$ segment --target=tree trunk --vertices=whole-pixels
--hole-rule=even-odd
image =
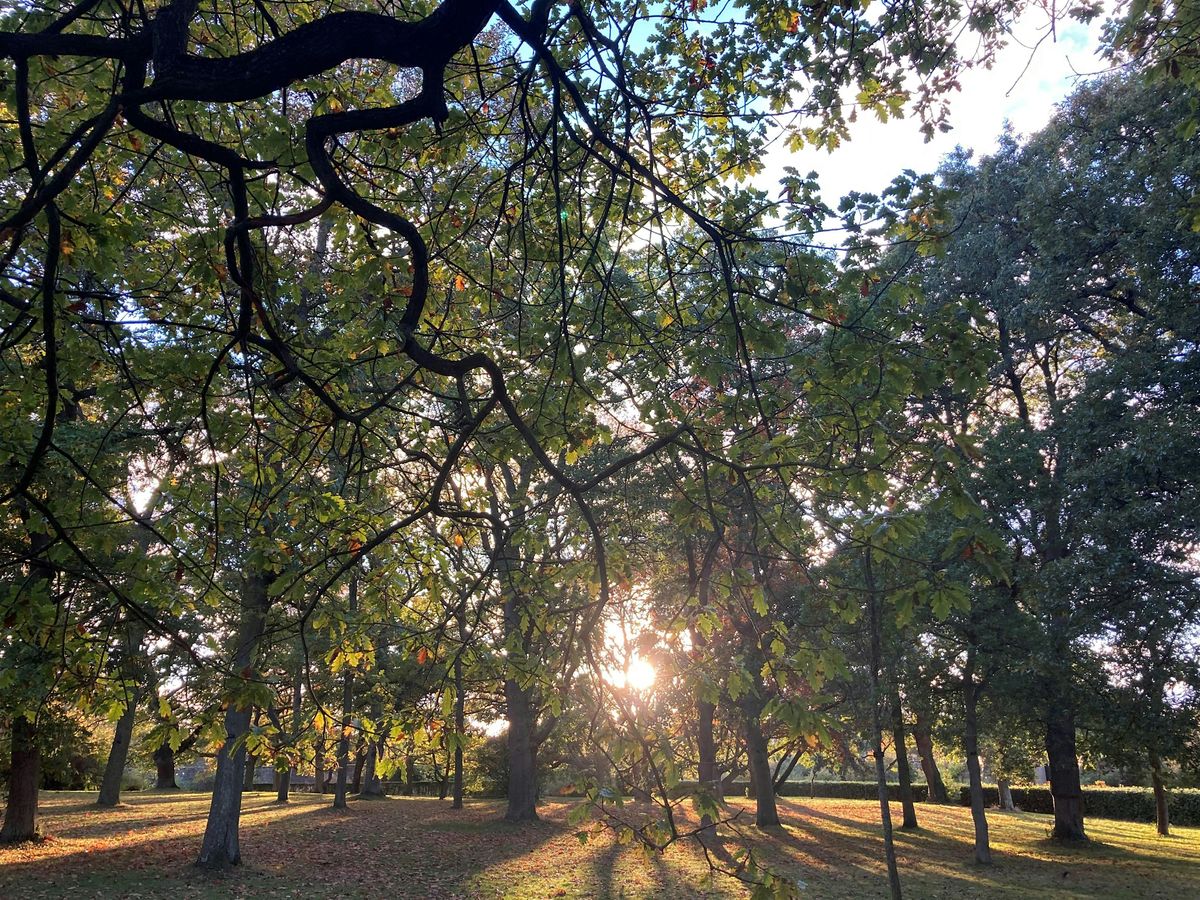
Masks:
[[[218,753],[214,788],[201,851],[196,865],[209,868],[222,868],[240,863],[239,827],[242,798],[242,786],[247,755],[245,741],[251,723],[251,708],[239,706],[232,698],[224,717],[225,739]],[[236,640],[236,647],[231,670],[251,678],[260,640],[264,631],[269,602],[268,590],[272,577],[259,572],[246,576],[245,602]]]
[[[7,802],[3,824],[0,828],[0,843],[15,843],[39,839],[40,835],[38,820],[38,795],[41,779],[41,761],[36,720],[23,713],[14,716],[10,728],[10,765]],[[52,597],[54,571],[45,557],[52,539],[45,533],[31,528],[29,532],[29,561],[30,575],[29,594],[18,599],[27,603],[34,592],[43,589]],[[65,420],[76,418],[79,404],[70,403],[58,414]],[[18,498],[17,509],[22,522],[28,526],[30,518],[24,499]],[[36,656],[40,664],[47,659],[46,647],[36,646]]]
[[[353,703],[353,668],[346,667],[343,688],[343,702],[341,732],[337,746],[337,756],[338,768],[332,808],[347,808],[347,784],[349,772],[350,740]],[[349,606],[351,614],[357,612],[357,593],[358,585],[357,578],[352,578],[349,587]]]
[[[768,742],[762,731],[758,703],[746,709],[744,716],[744,730],[752,788],[756,802],[756,827],[774,827],[780,825],[774,790],[774,785],[768,752]]]
[[[1048,770],[1054,809],[1054,821],[1052,836],[1056,839],[1066,841],[1086,841],[1080,779],[1076,749],[1076,740],[1073,710],[1057,698],[1052,698],[1046,724],[1046,746],[1049,762]]]
[[[528,690],[522,688],[516,680],[508,679],[505,683],[508,723],[507,743],[509,755],[509,776],[505,820],[512,822],[538,821],[537,806],[537,784],[535,724]]]
[[[945,803],[949,802],[947,789],[935,759],[931,731],[928,721],[918,711],[913,733],[922,768],[928,788],[927,801],[935,803]]]
[[[347,669],[343,687],[343,715],[341,725],[341,734],[337,743],[337,772],[334,791],[333,808],[346,808],[348,783],[350,774],[350,755],[351,717],[353,694],[353,681],[352,670]]]
[[[247,755],[244,769],[242,789],[244,793],[253,791],[257,765],[258,761],[257,757],[251,755]]]
[[[316,745],[314,756],[314,791],[319,794],[325,794],[325,782],[326,778],[325,765],[325,754],[324,756],[325,743],[323,738],[319,738]]]
[[[997,785],[1000,804],[1002,809],[1006,811],[1015,811],[1015,805],[1012,796],[1009,779],[1002,777],[997,777]]]
[[[463,745],[465,738],[465,704],[461,652],[455,656],[454,665],[455,700],[454,713],[455,734],[453,764],[452,809],[462,809],[464,800]],[[460,637],[463,630],[463,626],[460,619]]]
[[[974,830],[974,858],[976,863],[986,865],[992,864],[988,827],[986,816],[978,748],[977,706],[978,692],[974,676],[974,649],[969,647],[967,657],[968,661],[964,676],[964,748],[968,770],[971,807]]]
[[[443,771],[435,756],[432,763],[434,780],[438,785],[438,800],[445,800],[449,792],[449,781],[448,777],[449,769]]]
[[[202,867],[221,868],[240,864],[239,823],[247,754],[244,744],[237,740],[248,732],[251,718],[250,711],[231,706],[225,717],[226,740],[218,754],[213,794],[202,847],[197,864]],[[236,749],[229,751],[237,743]]]
[[[278,771],[276,781],[276,803],[288,803],[290,798],[290,789],[292,773],[290,766],[288,769]]]
[[[295,672],[293,677],[291,731],[290,739],[293,745],[293,753],[295,744],[299,741],[302,724],[302,701],[304,666],[304,654],[300,652]],[[295,771],[295,766],[289,763],[288,768],[280,774],[278,781],[276,803],[289,803],[291,782]]]
[[[136,716],[137,708],[142,696],[141,687],[134,686],[127,697],[127,706],[115,726],[114,735],[103,776],[97,804],[101,806],[112,807],[117,805],[120,800],[121,785],[128,757]]]
[[[168,741],[164,741],[153,753],[153,758],[156,768],[156,790],[178,790],[175,767],[176,759],[176,754]]]
[[[892,714],[892,728],[899,783],[899,793],[902,806],[902,829],[914,829],[918,827],[912,788],[911,775],[906,743],[901,699],[898,690],[893,689],[891,698]]]
[[[1157,753],[1151,752],[1150,757],[1150,764],[1153,790],[1155,800],[1157,833],[1161,836],[1169,836],[1169,816],[1168,799],[1162,775],[1162,767],[1161,760]]]
[[[11,728],[11,761],[8,797],[3,825],[0,829],[0,843],[15,843],[37,839],[39,835],[38,818],[38,793],[41,775],[40,749],[37,742],[36,724],[24,715],[14,717]]]
[[[380,783],[376,774],[377,752],[377,746],[375,740],[367,740],[365,754],[362,758],[362,767],[359,788],[356,792],[360,797],[377,797],[381,795]]]
[[[777,795],[790,778],[800,760],[807,750],[803,745],[796,750],[781,758],[773,773],[773,785]]]
[[[698,774],[699,788],[708,792],[718,801],[721,796],[721,789],[718,773],[716,757],[716,744],[714,732],[715,704],[702,700],[697,700],[697,725]],[[710,828],[713,824],[712,816],[704,815],[701,824],[703,828]]]
[[[381,737],[375,740],[368,740],[362,780],[362,786],[358,796],[368,798],[380,798],[385,796],[383,785],[377,774],[378,759],[380,755],[383,741]]]
[[[350,793],[356,795],[361,792],[362,780],[362,775],[365,763],[365,759],[366,753],[363,741],[360,740],[358,747],[355,754],[355,759],[350,788]]]
[[[883,726],[880,705],[881,698],[880,683],[882,626],[880,620],[879,601],[874,582],[869,548],[865,548],[862,557],[863,574],[867,589],[869,619],[870,671],[870,698],[871,702],[873,751],[878,795],[881,811],[881,821],[891,900],[902,900],[902,891],[895,850],[882,743]]]
[[[414,796],[415,792],[416,770],[416,760],[414,755],[410,751],[405,758],[405,794],[408,796]]]
[[[383,786],[377,774],[378,764],[384,749],[384,734],[382,730],[378,732],[366,732],[364,736],[366,747],[361,785],[356,792],[360,798],[378,799],[385,796]],[[374,729],[381,729],[380,723],[383,717],[383,705],[382,698],[376,694],[371,699],[370,711]],[[386,669],[386,648],[381,647],[377,653],[377,660],[382,677]]]

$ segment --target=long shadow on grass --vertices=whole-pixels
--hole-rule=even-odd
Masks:
[[[352,805],[345,811],[330,811],[321,817],[320,841],[328,852],[319,852],[313,861],[324,892],[353,896],[364,871],[369,872],[370,896],[404,897],[479,896],[478,879],[486,879],[488,872],[520,857],[535,858],[543,845],[568,833],[566,826],[552,819],[518,825],[501,821],[502,804],[478,801],[457,812],[451,809],[448,801],[407,798]],[[255,867],[287,878],[289,863],[268,858]],[[252,829],[243,843],[250,847],[259,836],[267,843],[273,839],[267,828],[256,834]]]
[[[182,893],[221,896],[237,893],[312,891],[318,884],[322,895],[420,898],[474,895],[467,882],[489,867],[534,850],[566,829],[555,821],[515,827],[499,821],[498,804],[471,804],[461,812],[451,811],[447,801],[394,799],[377,803],[353,802],[347,810],[331,811],[325,802],[306,798],[285,806],[247,801],[240,834],[244,865],[218,877],[193,869],[203,830],[203,815],[172,819],[168,812],[154,820],[152,831],[140,817],[142,837],[118,811],[99,814],[112,830],[95,835],[91,817],[60,832],[65,852],[54,853],[54,844],[37,847],[29,857],[10,855],[0,875],[0,897],[72,897],[89,889],[103,888],[108,896],[176,897]],[[54,809],[46,817],[53,825]]]

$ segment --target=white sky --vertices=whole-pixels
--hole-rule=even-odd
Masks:
[[[851,129],[852,139],[832,153],[809,149],[791,155],[780,145],[766,156],[766,172],[756,180],[775,196],[783,165],[791,165],[802,174],[818,171],[825,201],[835,208],[839,198],[852,190],[878,193],[900,172],[908,167],[920,173],[932,171],[957,144],[975,150],[977,156],[992,151],[1007,119],[1019,133],[1029,135],[1048,122],[1056,104],[1069,94],[1080,78],[1106,71],[1107,64],[1096,55],[1103,16],[1087,27],[1072,21],[1059,23],[1056,39],[1048,36],[1034,52],[1034,48],[1049,26],[1046,11],[1033,7],[1017,24],[1007,46],[998,53],[994,68],[970,71],[961,78],[961,91],[952,97],[950,121],[954,129],[925,144],[915,117],[880,123],[873,114],[861,115]]]

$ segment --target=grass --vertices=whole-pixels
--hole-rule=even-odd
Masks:
[[[648,858],[633,846],[619,846],[606,834],[581,846],[566,821],[569,802],[546,802],[541,823],[514,827],[500,822],[498,802],[472,802],[461,812],[433,799],[397,799],[374,803],[353,803],[345,812],[328,809],[328,798],[302,794],[281,808],[266,793],[245,798],[242,834],[244,865],[228,874],[210,874],[192,868],[210,799],[204,794],[129,794],[123,807],[99,810],[91,793],[43,794],[42,825],[49,838],[40,844],[0,848],[0,898],[109,898],[346,897],[473,898],[740,897],[746,893],[727,878],[711,879],[701,850],[689,843]],[[1157,838],[1151,825],[1092,819],[1087,824],[1092,844],[1065,848],[1047,840],[1048,816],[994,812],[989,815],[996,864],[989,868],[971,865],[971,821],[966,808],[918,805],[921,830],[896,833],[902,877],[908,898],[1113,898],[1200,897],[1200,829],[1181,828],[1169,839]],[[886,897],[877,807],[863,801],[781,799],[782,828],[761,832],[751,827],[730,828],[724,847],[734,850],[738,830],[778,869],[803,880],[813,898]]]

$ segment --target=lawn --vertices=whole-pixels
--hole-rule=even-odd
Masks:
[[[127,795],[127,804],[114,810],[97,810],[89,793],[53,793],[42,796],[43,828],[50,838],[41,844],[0,849],[0,898],[167,898],[284,897],[737,897],[745,894],[726,878],[709,879],[703,855],[693,845],[677,846],[650,858],[605,836],[581,846],[566,821],[569,802],[547,802],[542,823],[514,828],[498,821],[499,803],[478,801],[455,813],[445,802],[422,798],[353,803],[346,812],[328,809],[328,798],[299,794],[289,806],[277,807],[267,793],[246,798],[242,832],[243,866],[228,875],[207,874],[192,867],[209,802],[207,794]],[[1090,819],[1091,846],[1062,848],[1046,840],[1047,816],[995,812],[989,816],[997,862],[990,870],[970,864],[971,827],[968,809],[919,805],[922,829],[897,835],[902,877],[909,898],[1200,898],[1200,829],[1180,829],[1169,839],[1157,838],[1151,825]],[[863,801],[781,799],[784,828],[769,832],[741,829],[777,867],[805,881],[812,898],[886,897],[876,806]]]

